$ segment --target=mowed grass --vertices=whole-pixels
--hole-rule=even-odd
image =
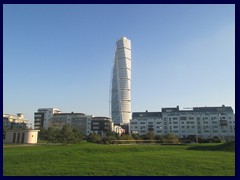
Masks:
[[[24,146],[14,146],[4,145],[3,152],[3,175],[6,176],[89,176],[235,176],[235,155],[234,148],[229,149],[230,145],[208,144],[184,145],[132,145],[102,145],[83,142],[77,145],[62,146],[52,145]]]

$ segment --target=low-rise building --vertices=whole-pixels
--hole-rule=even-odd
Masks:
[[[120,135],[126,132],[125,129],[124,130],[121,126],[115,125],[113,125],[112,130],[114,132]]]
[[[20,129],[13,129],[11,130],[6,130],[5,139],[4,143],[28,143],[33,144],[37,143],[38,135],[38,131],[40,130]]]

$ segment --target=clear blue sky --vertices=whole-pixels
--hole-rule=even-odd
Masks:
[[[132,111],[160,111],[162,107],[174,107],[179,105],[181,110],[183,107],[204,106],[220,106],[224,104],[230,106],[235,110],[235,5],[104,5],[9,5],[3,5],[3,112],[13,114],[20,112],[24,113],[27,119],[33,122],[34,113],[38,108],[49,107],[55,107],[60,109],[64,112],[78,112],[98,116],[109,116],[109,96],[110,80],[113,62],[115,44],[116,40],[124,36],[132,40]]]

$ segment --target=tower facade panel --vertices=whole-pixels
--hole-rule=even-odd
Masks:
[[[114,60],[113,73],[112,79],[111,100],[111,114],[113,122],[117,124],[124,124],[129,123],[129,121],[131,117],[131,95],[130,97],[131,91],[131,41],[125,37],[123,37],[123,38],[117,41],[116,44],[116,48]]]

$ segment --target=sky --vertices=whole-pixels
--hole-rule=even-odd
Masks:
[[[231,106],[235,113],[235,4],[180,4],[176,5],[166,4],[142,5],[138,4],[126,5],[113,5],[55,4],[51,5],[5,4],[3,8],[3,113],[14,114],[22,112],[31,124],[34,120],[34,113],[39,108],[58,108],[64,112],[81,112],[89,115],[102,116],[109,116],[110,84],[114,55],[115,44],[118,39],[124,36],[131,40],[132,48],[132,68],[131,91],[132,112],[150,111],[161,111],[161,108],[180,106],[180,109],[192,107],[211,106]]]

